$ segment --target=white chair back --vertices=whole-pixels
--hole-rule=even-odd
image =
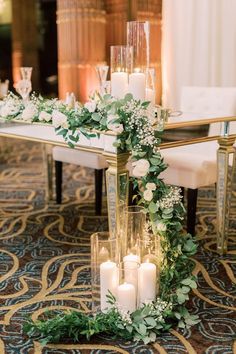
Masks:
[[[236,115],[236,87],[193,87],[187,86],[182,88],[181,97],[181,109],[184,111],[196,113],[207,114],[212,114],[220,117],[227,116],[231,116]],[[215,135],[219,135],[221,130],[221,124],[219,123],[210,124],[209,133],[210,136]],[[230,125],[230,133],[236,133],[236,122],[232,122]]]

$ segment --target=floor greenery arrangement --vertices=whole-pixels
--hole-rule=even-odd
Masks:
[[[136,353],[141,351],[147,353],[234,353],[235,349],[235,265],[235,194],[233,201],[229,250],[227,256],[219,257],[215,252],[215,192],[214,187],[200,191],[197,233],[200,246],[197,253],[193,258],[194,266],[193,273],[198,279],[198,288],[193,290],[186,305],[192,314],[198,314],[201,321],[193,327],[177,331],[173,329],[170,333],[164,333],[149,345],[116,339],[106,334],[100,334],[87,343],[86,339],[79,343],[73,343],[65,338],[62,344],[48,344],[43,348],[37,339],[23,335],[22,329],[27,317],[37,321],[50,311],[73,310],[77,312],[88,312],[91,305],[91,298],[89,282],[90,276],[89,236],[94,232],[108,229],[105,202],[102,217],[94,217],[94,190],[92,174],[89,170],[81,169],[75,166],[67,166],[65,171],[64,198],[61,207],[54,204],[47,205],[44,201],[44,178],[42,170],[41,147],[37,144],[22,143],[4,140],[4,145],[7,149],[6,161],[1,161],[1,226],[0,249],[1,256],[0,301],[1,316],[0,346],[2,354],[21,353],[87,353]]]
[[[11,93],[1,103],[1,116],[7,120],[12,119],[29,123],[36,122],[42,122],[53,125],[57,134],[62,136],[71,148],[79,141],[81,134],[88,138],[99,134],[94,131],[104,132],[110,130],[118,134],[115,144],[120,154],[129,152],[131,156],[133,181],[140,197],[139,205],[144,206],[150,229],[154,236],[160,238],[162,260],[160,264],[160,279],[156,279],[160,285],[159,295],[152,303],[144,303],[136,311],[124,313],[116,304],[116,299],[111,295],[112,306],[111,310],[90,316],[83,314],[59,315],[55,318],[35,322],[31,320],[24,328],[29,335],[38,335],[46,342],[54,342],[62,340],[66,336],[77,342],[83,335],[89,340],[93,334],[106,333],[118,336],[126,340],[141,341],[145,344],[155,341],[158,334],[173,327],[187,328],[199,322],[198,316],[190,313],[184,304],[189,298],[189,292],[197,287],[196,278],[192,275],[193,263],[190,259],[196,252],[197,246],[191,235],[184,232],[182,224],[185,212],[181,199],[181,194],[179,188],[166,185],[159,176],[167,167],[162,158],[159,148],[164,127],[165,121],[168,117],[168,110],[158,106],[153,106],[148,102],[135,101],[130,93],[123,98],[118,100],[108,94],[103,96],[96,95],[83,105],[77,103],[70,106],[59,100],[48,100],[33,94],[27,102]]]

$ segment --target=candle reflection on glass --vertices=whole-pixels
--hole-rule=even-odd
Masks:
[[[144,73],[139,71],[141,70],[138,68],[136,68],[133,73],[132,72],[129,76],[129,85],[128,92],[132,94],[134,99],[144,101],[145,99],[146,91],[145,93],[146,81],[146,77]]]
[[[129,283],[133,285],[134,285],[136,291],[137,293],[138,281],[138,269],[140,261],[140,257],[137,255],[131,253],[123,257],[124,269],[124,276],[125,282]]]
[[[124,98],[124,97],[128,91],[128,75],[126,72],[118,71],[117,72],[113,72],[111,75],[111,95],[115,97],[116,98],[120,99]]]

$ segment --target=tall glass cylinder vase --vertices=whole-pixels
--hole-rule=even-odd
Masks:
[[[117,265],[119,262],[119,251],[117,239],[110,239],[110,235],[109,232],[98,232],[91,235],[91,276],[92,298],[92,311],[95,313],[99,311],[104,311],[110,307],[109,303],[107,301],[107,295],[111,292],[115,297],[118,284],[118,274]]]
[[[124,208],[124,216],[122,222],[123,223],[122,228],[123,233],[120,237],[121,253],[121,259],[124,262],[134,261],[139,263],[141,254],[140,245],[140,240],[142,240],[144,233],[146,219],[146,215],[144,210],[145,209],[139,206],[128,206]]]
[[[146,73],[149,66],[150,56],[150,29],[149,22],[136,21],[132,21],[127,23],[127,44],[133,47],[133,55],[134,59],[133,72],[129,76],[129,86],[128,91],[133,94],[134,99],[144,101],[146,96]]]
[[[132,72],[133,56],[133,48],[129,46],[111,46],[111,95],[116,98],[120,99],[124,98],[128,91],[128,75]]]

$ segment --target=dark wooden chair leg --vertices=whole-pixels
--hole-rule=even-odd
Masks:
[[[96,215],[101,215],[102,207],[102,192],[103,180],[103,176],[104,170],[102,169],[99,170],[95,169],[95,211]]]
[[[55,169],[56,187],[56,200],[57,204],[61,204],[62,198],[62,166],[63,166],[61,161],[55,161]]]
[[[187,192],[187,232],[193,235],[193,236],[195,235],[195,231],[196,215],[197,201],[198,189],[191,189],[189,188]]]

